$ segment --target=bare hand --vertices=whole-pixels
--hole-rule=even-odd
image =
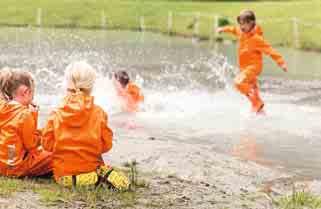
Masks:
[[[225,32],[222,30],[224,29],[220,27],[216,29],[217,34],[218,33],[220,33]]]
[[[281,67],[284,72],[288,72],[288,68],[286,64],[283,64]]]

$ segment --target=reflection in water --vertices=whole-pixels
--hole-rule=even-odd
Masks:
[[[0,66],[20,67],[31,70],[36,78],[37,87],[36,102],[41,105],[40,121],[42,125],[52,109],[57,106],[65,91],[62,87],[64,69],[71,62],[77,60],[86,60],[96,68],[99,74],[94,93],[97,104],[101,105],[108,113],[111,125],[115,133],[115,138],[123,141],[135,139],[155,139],[153,149],[157,150],[177,150],[177,147],[168,147],[157,142],[178,142],[187,147],[199,147],[203,145],[227,152],[231,151],[230,147],[238,144],[231,152],[236,156],[266,164],[268,159],[279,166],[288,167],[301,173],[311,173],[315,176],[321,176],[321,133],[320,129],[321,113],[320,103],[321,82],[317,80],[312,82],[312,79],[321,78],[320,68],[321,64],[320,54],[292,51],[285,49],[280,50],[289,62],[290,72],[286,75],[277,70],[275,65],[266,65],[264,75],[276,75],[274,78],[262,76],[263,97],[266,102],[266,116],[261,118],[249,116],[247,101],[231,88],[234,67],[228,63],[236,61],[236,50],[234,45],[218,45],[217,49],[229,57],[227,58],[212,51],[208,47],[195,42],[193,46],[189,40],[178,38],[169,39],[157,34],[145,33],[143,39],[140,33],[127,32],[50,29],[35,30],[26,28],[1,28],[0,33],[0,47],[2,51],[0,58]],[[110,73],[120,68],[126,69],[147,95],[143,107],[144,111],[130,116],[121,114],[110,80]],[[202,155],[192,154],[193,158],[199,156],[199,162],[206,162],[206,158],[211,158],[213,152],[202,150]],[[308,78],[307,82],[279,79],[281,75],[289,78]],[[160,154],[160,161],[167,157],[173,159],[166,151]],[[187,169],[193,172],[193,165]],[[160,163],[164,166],[168,167],[168,163]],[[202,169],[209,167],[200,165]]]
[[[231,151],[232,155],[246,161],[252,161],[257,162],[257,163],[271,166],[273,164],[263,157],[263,146],[257,143],[257,141],[254,136],[248,133],[241,135],[239,143],[234,145]]]

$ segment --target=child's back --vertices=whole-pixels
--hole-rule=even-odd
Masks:
[[[28,151],[36,151],[37,146],[38,142],[36,142],[37,139],[33,136],[36,129],[35,126],[35,121],[32,114],[28,108],[18,103],[14,102],[9,102],[0,106],[0,130],[1,128],[0,140],[1,144],[0,159],[1,162],[8,167],[13,167],[17,168],[24,162],[24,158]],[[19,169],[14,172],[16,176],[20,176],[24,171],[23,169]],[[21,172],[17,171],[20,170]]]
[[[68,66],[66,70],[66,78],[68,85],[67,90],[67,94],[63,101],[62,105],[55,110],[51,115],[43,132],[43,145],[45,149],[53,152],[53,170],[56,181],[63,184],[64,179],[70,179],[71,176],[77,176],[83,174],[93,173],[96,177],[90,184],[95,184],[97,180],[96,172],[104,163],[102,158],[102,154],[110,150],[112,146],[112,140],[113,134],[111,130],[108,126],[107,115],[101,108],[94,104],[94,97],[90,95],[95,81],[96,75],[95,71],[91,66],[84,62],[77,62]]]
[[[101,154],[111,150],[112,144],[112,132],[107,125],[107,115],[101,108],[94,104],[94,98],[79,91],[80,92],[70,93],[65,97],[62,105],[56,110],[52,114],[44,131],[43,145],[45,149],[53,151],[53,169],[56,180],[57,179],[62,176],[75,175],[95,171],[100,166],[104,164]]]

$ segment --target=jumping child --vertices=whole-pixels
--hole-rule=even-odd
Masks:
[[[234,81],[237,89],[248,98],[251,103],[252,107],[252,111],[256,113],[264,113],[263,106],[264,108],[264,103],[260,97],[259,91],[259,87],[257,81],[259,75],[261,74],[263,65],[263,53],[270,56],[283,70],[285,72],[287,72],[287,66],[284,60],[280,54],[272,48],[268,42],[264,40],[262,31],[260,27],[256,23],[256,18],[254,12],[249,10],[245,10],[237,17],[237,21],[240,27],[230,26],[216,29],[219,33],[223,32],[230,33],[238,37],[239,43],[238,56],[239,54],[239,63],[240,73],[236,77]]]

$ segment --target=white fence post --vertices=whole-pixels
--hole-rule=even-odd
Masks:
[[[37,12],[36,25],[40,27],[42,24],[42,10],[43,9],[39,8],[38,7]]]
[[[214,15],[213,20],[213,25],[211,25],[210,30],[210,43],[212,46],[214,40],[214,43],[217,36],[217,34],[216,30],[218,27],[218,16],[216,15]]]
[[[141,16],[140,19],[140,29],[141,31],[145,31],[145,23],[144,16]]]
[[[219,28],[219,16],[217,15],[215,15],[214,20],[214,28],[215,26],[214,31],[215,37],[217,37],[218,33],[217,32],[218,26]]]
[[[102,10],[101,15],[101,28],[104,29],[106,28],[106,18],[104,10]]]
[[[173,15],[172,11],[169,11],[168,14],[168,35],[171,35],[172,34],[173,20]]]
[[[300,47],[299,32],[299,22],[297,17],[293,17],[295,18],[292,18],[293,26],[293,38],[294,46],[295,48],[299,48]]]
[[[199,26],[200,16],[200,12],[197,12],[195,15],[194,30],[194,36],[199,36]]]

